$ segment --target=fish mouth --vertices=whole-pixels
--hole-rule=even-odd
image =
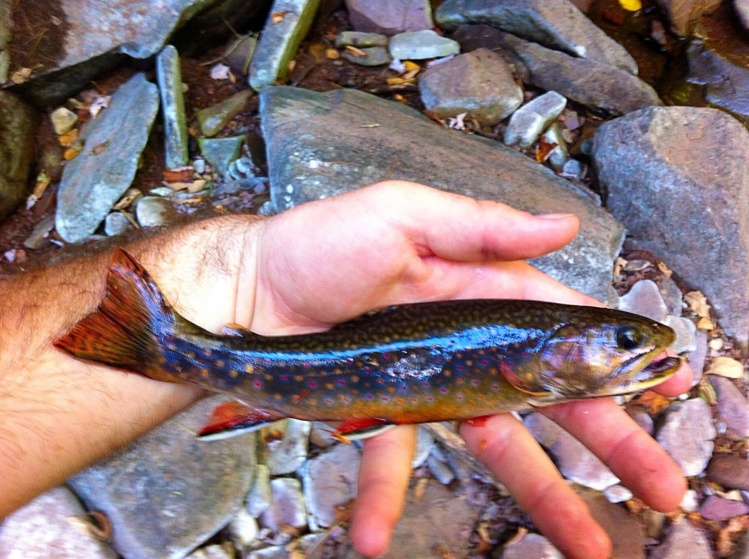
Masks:
[[[648,364],[643,370],[644,372],[648,373],[652,376],[662,378],[665,376],[671,376],[679,367],[681,363],[681,359],[679,357],[669,356],[659,360],[655,360]]]
[[[653,354],[659,354],[662,350],[657,349],[648,353],[632,359],[624,366],[624,370],[620,370],[620,382],[629,386],[626,392],[633,392],[650,388],[664,381],[676,373],[682,362],[681,358],[674,356],[667,356],[659,359],[651,358]],[[644,361],[647,363],[643,366],[637,366]]]

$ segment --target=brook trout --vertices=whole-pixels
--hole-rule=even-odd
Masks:
[[[108,273],[106,297],[95,311],[53,343],[76,357],[137,373],[156,380],[194,384],[216,392],[230,394],[240,401],[221,405],[200,435],[208,439],[251,430],[287,416],[305,420],[342,421],[337,431],[338,436],[357,434],[384,425],[476,418],[497,413],[572,400],[629,393],[650,387],[668,378],[679,368],[679,357],[654,358],[674,340],[674,332],[666,326],[637,315],[614,310],[520,300],[461,300],[399,305],[364,315],[317,334],[268,337],[235,328],[230,335],[216,335],[196,326],[173,311],[145,269],[124,250],[117,249]]]

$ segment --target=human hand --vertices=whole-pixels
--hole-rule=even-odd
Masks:
[[[320,331],[370,310],[398,303],[461,298],[526,298],[586,305],[599,303],[554,281],[523,261],[563,247],[575,236],[579,225],[575,216],[533,216],[494,202],[480,202],[406,182],[390,182],[358,190],[325,202],[312,203],[263,222],[257,238],[256,255],[251,270],[257,282],[253,300],[238,298],[237,319],[259,333],[273,335]],[[567,557],[590,559],[610,556],[609,538],[593,520],[581,498],[571,490],[533,437],[511,415],[497,415],[481,426],[462,425],[461,432],[471,450],[497,475],[544,533]],[[676,463],[612,401],[608,399],[556,405],[543,411],[587,445],[640,497],[657,510],[670,510],[679,504],[686,483]],[[352,537],[356,548],[366,556],[376,556],[385,550],[404,503],[416,430],[405,426],[365,441],[361,465],[359,491],[352,522]],[[688,387],[689,370],[686,366],[657,390],[673,396]]]

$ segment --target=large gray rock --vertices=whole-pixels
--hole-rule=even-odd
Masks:
[[[470,53],[459,55],[451,60],[426,69],[419,82],[419,88],[424,106],[441,118],[453,117],[466,112],[469,118],[474,118],[484,125],[493,126],[511,114],[523,102],[523,92],[515,81],[512,71],[502,57],[488,49],[478,49]]]
[[[710,375],[710,382],[715,390],[717,397],[717,403],[716,407],[720,418],[724,421],[731,435],[740,438],[749,437],[749,403],[746,396],[736,387],[730,379],[714,375]]]
[[[536,43],[525,40],[508,33],[498,33],[496,37],[510,59],[515,65],[518,76],[525,82],[546,90],[554,90],[567,98],[595,109],[602,109],[614,114],[623,114],[645,107],[662,104],[654,89],[634,75],[616,66],[588,59],[577,58],[563,52],[547,48]]]
[[[272,202],[278,212],[318,198],[330,196],[386,179],[410,180],[480,199],[500,200],[515,207],[535,213],[572,212],[581,219],[581,232],[567,248],[533,262],[541,269],[565,283],[602,300],[608,298],[612,257],[619,249],[623,232],[620,226],[590,198],[534,161],[502,145],[441,128],[411,108],[354,90],[338,90],[323,94],[297,88],[278,87],[265,89],[260,95],[262,124],[268,152]]]
[[[635,514],[628,512],[626,508],[612,504],[600,493],[586,490],[580,492],[590,510],[592,516],[604,529],[611,539],[613,547],[612,557],[619,559],[645,559],[646,534],[642,519]]]
[[[671,527],[670,531],[664,540],[659,546],[655,548],[651,554],[651,559],[712,559],[714,555],[707,537],[701,528],[692,525],[689,520],[683,519]]]
[[[714,447],[714,440],[717,434],[713,422],[710,407],[705,401],[699,398],[694,398],[672,404],[667,408],[664,420],[655,437],[661,445],[681,468],[685,476],[695,476],[701,474],[705,469],[711,457]]]
[[[434,27],[430,2],[426,0],[346,0],[345,4],[347,8],[350,22],[356,30],[391,35],[402,32],[430,29]]]
[[[105,512],[113,526],[113,543],[118,552],[129,559],[180,558],[228,524],[241,507],[249,487],[255,460],[253,439],[243,436],[207,443],[196,438],[195,433],[206,423],[212,409],[222,399],[214,397],[204,400],[143,437],[123,451],[77,475],[70,480],[72,487],[90,509]]]
[[[602,186],[608,194],[608,207],[627,227],[638,246],[654,253],[679,273],[683,280],[706,295],[720,316],[722,326],[743,344],[749,340],[749,217],[742,201],[749,198],[749,175],[745,172],[749,161],[749,133],[740,123],[728,115],[715,109],[684,107],[653,107],[604,123],[594,137],[593,160]]]
[[[164,128],[165,150],[165,163],[168,170],[188,165],[188,136],[181,76],[180,58],[176,48],[168,44],[156,57],[156,72],[161,100]]]
[[[136,74],[113,95],[109,107],[101,112],[97,118],[89,123],[80,135],[85,144],[82,152],[65,166],[57,197],[56,230],[66,242],[79,242],[92,234],[131,184],[137,170],[140,155],[146,144],[150,130],[159,107],[159,94],[156,86],[146,80],[143,74]]]
[[[686,50],[689,69],[687,81],[703,86],[705,101],[718,108],[722,108],[741,118],[745,121],[749,121],[749,70],[737,60],[733,60],[710,48],[700,41],[693,41]]]
[[[24,507],[5,518],[0,526],[0,559],[116,559],[117,555],[107,544],[73,528],[70,518],[85,516],[86,512],[81,504],[67,487],[60,486],[43,494]]]
[[[632,74],[637,74],[637,65],[627,51],[597,27],[573,4],[565,0],[445,0],[435,12],[435,19],[440,26],[450,30],[463,24],[480,23],[488,24],[513,34],[541,44],[551,49],[559,50],[574,56],[616,67]]]
[[[85,86],[97,73],[112,67],[127,56],[139,59],[149,58],[158,52],[178,30],[186,31],[187,22],[192,30],[189,34],[193,45],[198,42],[218,10],[222,12],[224,22],[220,22],[223,32],[228,35],[226,20],[235,28],[240,27],[268,2],[261,0],[60,0],[49,13],[60,21],[59,25],[48,24],[43,28],[45,40],[38,42],[32,57],[23,63],[35,71],[31,79],[17,88],[39,104],[49,104],[66,98]]]
[[[358,486],[358,475],[360,460],[360,453],[354,445],[346,444],[337,444],[332,449],[309,460],[304,467],[303,476],[304,491],[311,524],[313,528],[333,526],[336,522],[337,507],[344,506],[356,498]]]
[[[0,152],[2,156],[0,160],[0,219],[6,216],[28,193],[27,185],[31,164],[33,160],[36,131],[39,120],[37,113],[17,96],[7,91],[0,91]]]

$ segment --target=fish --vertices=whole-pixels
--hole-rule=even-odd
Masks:
[[[340,422],[333,434],[346,441],[393,425],[481,418],[490,415],[575,400],[632,393],[651,387],[673,375],[681,363],[677,356],[658,357],[676,338],[670,327],[638,315],[610,309],[525,300],[481,299],[398,304],[343,322],[323,332],[303,335],[263,336],[237,326],[228,326],[222,334],[211,333],[174,312],[147,271],[125,249],[116,249],[107,276],[107,292],[99,307],[54,341],[53,345],[77,358],[117,368],[156,380],[196,385],[235,398],[219,406],[198,436],[210,440],[251,431],[283,418]]]

